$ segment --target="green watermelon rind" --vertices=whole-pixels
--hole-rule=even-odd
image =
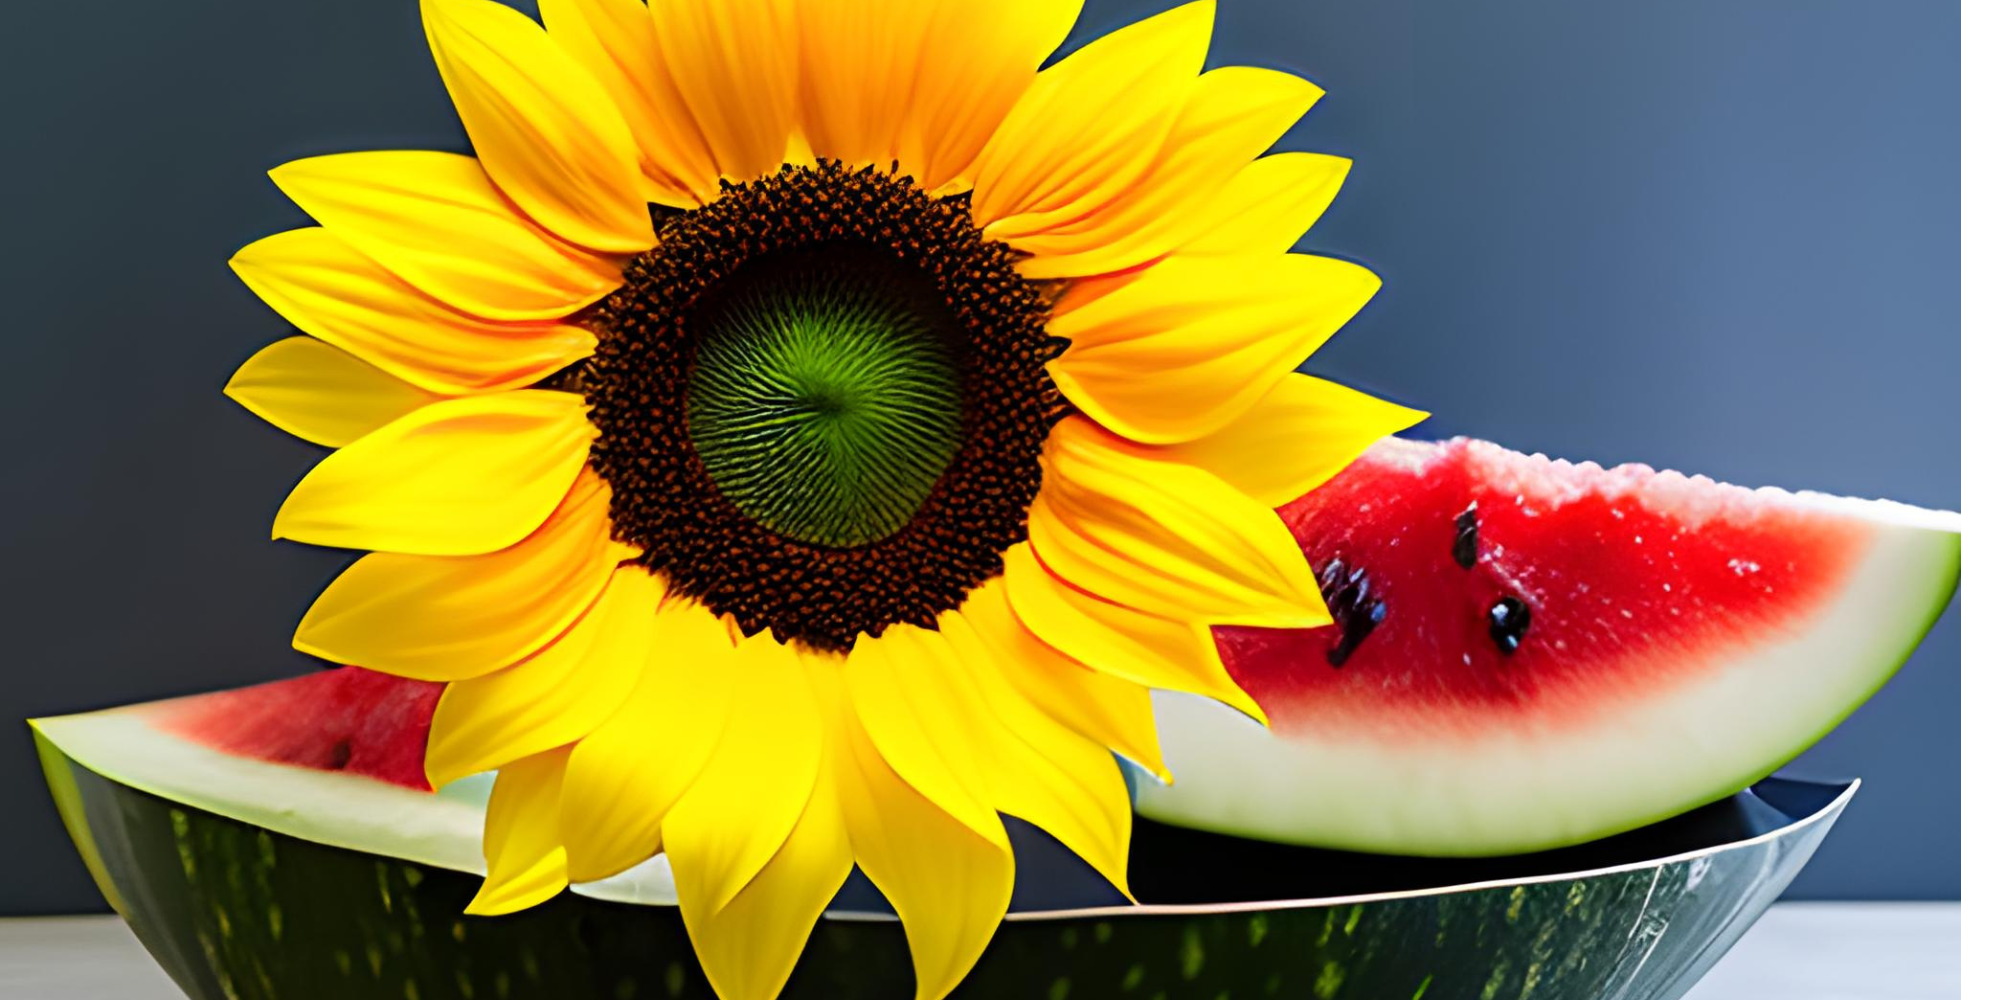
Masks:
[[[95,885],[108,904],[122,916],[127,909],[105,866],[93,836],[88,828],[75,771],[69,759],[36,728],[31,733],[36,748],[38,761],[65,828]]]

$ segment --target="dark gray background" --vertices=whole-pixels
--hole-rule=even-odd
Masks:
[[[1956,508],[1959,497],[1957,4],[1819,0],[1646,3],[1357,0],[1223,0],[1213,61],[1279,65],[1321,82],[1330,94],[1283,144],[1353,156],[1352,179],[1306,246],[1363,261],[1384,277],[1385,289],[1308,367],[1439,413],[1422,432],[1472,434],[1575,459],[1646,461],[1741,483],[1805,487]],[[377,147],[461,147],[463,139],[427,56],[414,0],[273,3],[268,0],[104,0],[12,5],[0,63],[8,105],[3,266],[8,348],[0,490],[0,800],[12,805],[0,832],[0,914],[101,909],[47,799],[21,719],[278,678],[312,667],[287,647],[295,620],[347,556],[267,541],[269,517],[317,452],[261,424],[218,394],[236,364],[287,329],[235,281],[222,262],[254,238],[304,222],[261,173],[298,155]],[[1865,777],[1868,785],[1792,893],[1803,897],[1956,897],[1959,871],[1959,616],[1955,605],[1909,666],[1880,695],[1797,764],[1810,774]],[[1164,0],[1092,0],[1076,39],[1170,5]]]

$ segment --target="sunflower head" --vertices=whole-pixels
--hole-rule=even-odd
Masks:
[[[624,286],[596,304],[586,322],[599,332],[598,350],[577,376],[598,433],[590,463],[611,485],[613,534],[643,550],[641,562],[744,629],[837,652],[900,621],[928,626],[1001,568],[1001,553],[1026,537],[1025,513],[1039,489],[1041,445],[1066,408],[1046,369],[1062,343],[1045,333],[1052,290],[1015,272],[1011,248],[981,236],[964,198],[935,199],[904,174],[822,160],[740,185],[724,184],[717,200],[687,212],[660,212],[660,243],[627,264]]]
[[[272,176],[320,225],[264,238],[231,260],[246,283],[302,332],[252,356],[226,391],[277,426],[334,449],[280,507],[275,536],[367,551],[311,607],[295,638],[302,651],[403,676],[445,681],[425,761],[435,783],[497,769],[487,822],[487,876],[473,913],[508,913],[664,853],[703,969],[725,1000],[768,1000],[780,989],[822,908],[857,865],[905,923],[922,1000],[943,995],[965,975],[1007,908],[1014,872],[1002,812],[1041,826],[1123,889],[1131,815],[1117,756],[1164,777],[1147,690],[1195,691],[1262,716],[1219,661],[1210,626],[1310,627],[1330,620],[1307,564],[1274,510],[1419,414],[1292,371],[1378,287],[1363,267],[1289,251],[1341,186],[1347,161],[1317,153],[1263,154],[1320,94],[1295,76],[1244,67],[1205,68],[1213,5],[1198,1],[1115,32],[1041,69],[1074,24],[1079,0],[970,4],[924,0],[541,0],[540,23],[492,0],[423,0],[426,36],[477,156],[418,151],[339,154],[285,164]]]

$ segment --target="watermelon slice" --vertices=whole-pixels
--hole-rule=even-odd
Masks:
[[[1140,781],[1135,800],[1142,814],[1171,823],[1287,842],[1398,854],[1473,855],[1523,852],[1602,838],[1724,797],[1775,770],[1839,722],[1898,670],[1953,595],[1959,572],[1958,516],[1889,502],[1741,488],[1632,465],[1609,469],[1522,455],[1486,442],[1458,439],[1442,443],[1383,442],[1339,476],[1281,511],[1319,575],[1336,624],[1312,631],[1218,629],[1228,670],[1270,715],[1269,729],[1213,702],[1163,692],[1154,696],[1172,786]]]
[[[463,873],[484,874],[483,819],[494,776],[488,772],[433,790],[424,776],[422,758],[442,684],[403,679],[353,666],[243,688],[31,721],[47,776],[60,804],[77,766],[129,790],[200,809],[298,840]],[[583,896],[627,903],[672,904],[678,897],[665,859],[657,857],[623,874],[573,887]],[[85,858],[108,898],[117,898],[86,848]],[[88,832],[71,827],[70,834],[81,845],[90,843]]]
[[[435,794],[424,777],[421,762],[441,684],[411,681],[350,666],[281,681],[82,714],[31,721],[46,764],[65,757],[122,785],[306,840],[468,872],[483,872],[481,835],[488,778],[462,782]]]

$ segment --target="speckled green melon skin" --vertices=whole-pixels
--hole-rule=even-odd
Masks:
[[[1669,1000],[1684,993],[1789,882],[1838,812],[1838,801],[1811,821],[1716,853],[1572,878],[1325,903],[1081,911],[1009,919],[955,997],[997,1000],[1251,1000],[1268,997],[1367,1000]],[[194,1000],[646,1000],[712,997],[674,909],[605,902],[568,894],[510,918],[466,918],[460,911],[477,890],[477,877],[311,843],[139,792],[96,775],[44,745],[45,765],[66,821],[105,892],[167,972]],[[834,918],[818,927],[784,995],[792,1000],[907,1000],[915,988],[898,924],[883,918]]]

